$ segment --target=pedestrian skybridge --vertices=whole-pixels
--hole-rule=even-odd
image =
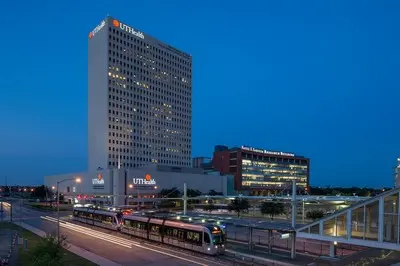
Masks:
[[[357,203],[345,209],[339,211],[307,225],[296,228],[297,233],[297,237],[313,239],[371,247],[395,250],[400,250],[399,240],[400,202],[400,187],[383,193],[377,196]]]

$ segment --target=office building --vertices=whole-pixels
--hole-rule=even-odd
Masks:
[[[212,162],[214,169],[223,173],[234,175],[235,185],[234,183],[235,190],[252,195],[259,195],[278,194],[284,191],[289,191],[293,180],[296,181],[299,190],[308,190],[309,182],[310,160],[302,156],[299,156],[292,153],[276,151],[271,151],[263,149],[258,149],[246,146],[231,148],[219,145],[215,149]]]
[[[211,158],[207,157],[194,157],[192,160],[192,167],[195,168],[204,168],[204,166],[210,164],[212,160]]]
[[[152,164],[160,164],[169,166],[184,167],[191,166],[192,112],[192,57],[185,53],[137,29],[111,17],[106,17],[94,30],[89,33],[88,48],[88,171],[93,171],[97,169],[132,168]]]

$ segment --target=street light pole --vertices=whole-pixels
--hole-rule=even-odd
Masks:
[[[60,222],[59,206],[60,202],[59,199],[59,183],[62,183],[58,181],[57,182],[56,186],[57,192],[57,240],[59,244],[60,242],[60,224],[59,220]]]
[[[57,182],[56,186],[57,192],[57,240],[59,244],[60,242],[60,219],[59,204],[60,206],[59,197],[59,184],[64,182],[66,181],[75,180],[75,182],[80,183],[81,181],[81,179],[79,178],[69,178],[58,181]]]

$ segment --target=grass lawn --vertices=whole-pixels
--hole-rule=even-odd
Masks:
[[[18,265],[30,265],[30,260],[29,251],[31,247],[33,247],[40,241],[41,237],[19,226],[12,223],[6,222],[0,222],[0,229],[10,229],[20,231],[24,239],[28,239],[28,250],[25,251],[22,244],[19,246],[18,259]],[[66,265],[87,266],[93,266],[97,264],[91,262],[65,249],[63,256],[62,262]]]
[[[25,204],[29,205],[34,208],[42,210],[56,211],[57,210],[57,206],[53,205],[54,206],[51,206],[47,203],[39,203],[33,202],[35,203],[27,203]],[[72,210],[72,205],[62,204],[60,204],[60,211],[65,211]]]

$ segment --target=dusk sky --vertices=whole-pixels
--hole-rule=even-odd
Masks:
[[[31,1],[0,1],[1,18],[0,116],[3,123],[0,132],[0,185],[6,175],[10,184],[42,184],[44,175],[84,171],[87,167],[87,58],[88,34],[108,15],[193,55],[193,156],[211,156],[215,144],[234,146],[245,145],[272,150],[292,152],[311,158],[311,185],[369,186],[378,187],[393,185],[393,168],[400,153],[400,131],[399,110],[400,88],[400,1],[187,1],[162,0],[156,1]]]

